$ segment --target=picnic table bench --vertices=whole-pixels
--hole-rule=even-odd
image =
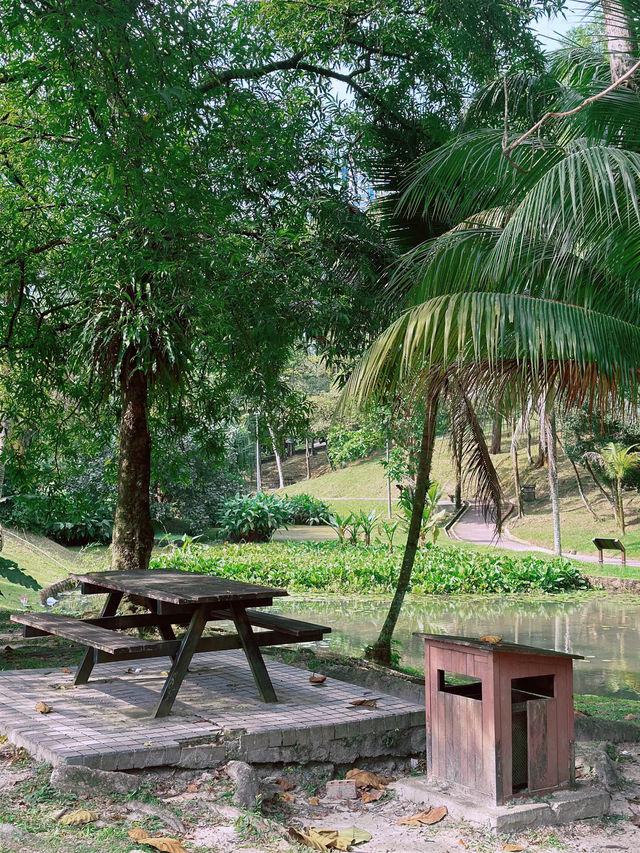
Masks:
[[[11,621],[22,625],[25,637],[54,635],[88,647],[74,678],[74,685],[86,684],[95,665],[100,663],[169,656],[172,664],[152,716],[159,717],[169,714],[194,653],[243,648],[261,698],[266,702],[276,702],[277,698],[260,651],[260,647],[321,640],[331,628],[253,609],[271,605],[274,598],[289,595],[285,590],[235,581],[219,577],[172,570],[103,571],[77,576],[84,594],[108,594],[100,616],[81,619],[50,613],[24,613],[11,615]],[[202,636],[208,622],[233,621],[236,632],[218,632],[208,636]],[[161,640],[145,639],[122,632],[134,628],[157,628]],[[118,607],[125,596],[133,602],[146,608],[148,612],[118,614]],[[174,626],[187,626],[181,638],[175,635]]]

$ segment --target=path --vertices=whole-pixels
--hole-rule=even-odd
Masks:
[[[527,552],[536,551],[552,555],[554,551],[522,540],[509,533],[507,528],[503,528],[503,535],[496,537],[493,522],[485,520],[483,512],[478,505],[470,504],[468,508],[453,526],[449,532],[452,539],[479,545],[490,546],[514,551]],[[598,564],[598,554],[564,554],[565,557],[583,562]],[[620,558],[604,556],[604,564],[621,566]],[[626,565],[640,567],[640,560],[628,559]]]

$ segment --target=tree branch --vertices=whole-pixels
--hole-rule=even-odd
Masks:
[[[640,67],[640,59],[623,75],[609,86],[595,95],[588,97],[577,106],[568,111],[560,112],[548,112],[528,130],[512,143],[508,146],[503,146],[503,155],[508,158],[510,153],[532,135],[539,130],[539,128],[551,118],[562,118],[571,116],[576,114],[589,105],[603,98],[629,79]]]

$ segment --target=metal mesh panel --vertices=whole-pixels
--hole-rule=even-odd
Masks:
[[[527,737],[527,717],[526,702],[512,704],[512,783],[514,791],[528,787],[528,760]]]

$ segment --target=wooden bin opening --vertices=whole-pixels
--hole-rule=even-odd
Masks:
[[[463,674],[442,670],[438,670],[438,691],[463,696],[477,700],[482,702],[482,682],[480,679],[471,677]]]

